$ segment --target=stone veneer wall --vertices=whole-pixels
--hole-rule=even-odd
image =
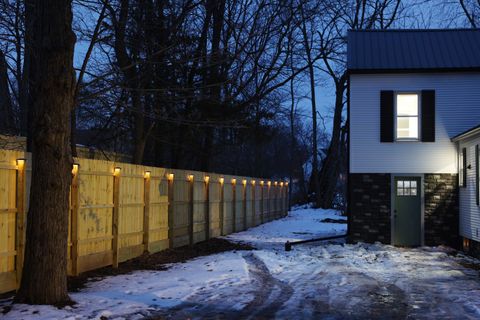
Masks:
[[[424,223],[425,245],[436,245],[445,244],[457,248],[461,248],[461,239],[459,235],[459,205],[458,182],[457,174],[424,174],[424,192],[425,200]]]
[[[464,251],[468,254],[478,259],[480,259],[480,242],[478,242],[474,240],[468,239],[469,245],[469,247],[468,248],[464,248]]]
[[[391,229],[390,225],[391,211],[391,178],[390,174],[358,174],[357,173],[349,175],[349,209],[350,213],[349,220],[349,242],[355,242],[359,241],[366,242],[373,242],[377,241],[388,244],[391,240]]]

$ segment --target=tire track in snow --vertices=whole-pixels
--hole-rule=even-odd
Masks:
[[[289,285],[273,277],[264,262],[253,253],[243,255],[243,257],[247,263],[250,276],[252,277],[253,283],[257,289],[254,293],[254,298],[241,312],[250,319],[272,319],[286,301],[287,302],[294,292],[293,288]]]

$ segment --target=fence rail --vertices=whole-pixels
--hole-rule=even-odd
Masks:
[[[288,184],[251,178],[193,171],[167,169],[100,160],[77,158],[72,169],[72,181],[70,195],[68,254],[67,272],[72,275],[110,265],[116,267],[119,263],[139,256],[145,252],[154,253],[165,249],[194,244],[211,238],[236,232],[285,216],[288,208]],[[20,282],[23,265],[26,217],[31,179],[31,154],[24,151],[0,150],[0,293],[16,290]]]

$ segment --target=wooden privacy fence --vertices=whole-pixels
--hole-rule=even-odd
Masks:
[[[194,244],[211,238],[236,232],[285,216],[288,208],[288,183],[194,171],[174,170],[107,161],[78,158],[72,169],[72,182],[70,196],[69,232],[68,247],[68,273],[72,275],[110,265],[116,267],[119,263],[139,256],[145,252],[154,253],[165,249]],[[26,214],[28,207],[31,173],[31,154],[20,151],[0,150],[0,293],[11,291],[18,287],[23,265],[25,238]]]

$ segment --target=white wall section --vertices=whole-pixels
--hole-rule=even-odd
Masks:
[[[350,173],[457,173],[457,165],[456,146],[450,138],[475,126],[480,123],[480,73],[442,73],[422,74],[354,74],[350,76]],[[380,90],[388,90],[410,92],[425,90],[435,90],[436,98],[436,136],[435,142],[414,142],[408,141],[388,143],[380,143]]]

